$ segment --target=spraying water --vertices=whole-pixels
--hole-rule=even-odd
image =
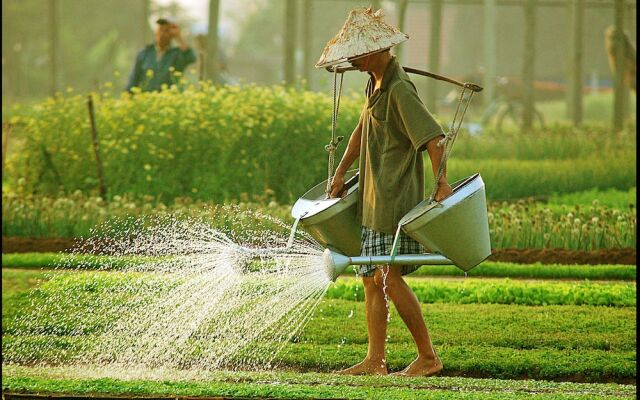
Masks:
[[[84,243],[77,251],[106,253],[116,256],[113,262],[99,265],[101,271],[74,278],[57,284],[76,286],[70,290],[54,292],[17,325],[30,328],[23,334],[34,335],[58,314],[65,319],[69,336],[91,334],[93,343],[75,351],[72,361],[78,364],[121,368],[130,371],[137,368],[171,368],[209,370],[221,368],[238,369],[267,369],[273,367],[275,357],[300,331],[323,296],[331,281],[322,270],[322,248],[302,232],[296,240],[290,239],[287,226],[274,218],[226,206],[220,213],[221,217],[215,223],[182,216],[134,219],[101,228],[102,235]],[[78,313],[69,313],[69,303],[78,306]],[[46,348],[48,344],[40,342],[39,346]],[[55,285],[55,279],[47,284]]]

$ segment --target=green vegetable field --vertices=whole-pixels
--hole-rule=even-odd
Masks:
[[[366,399],[631,399],[636,393],[637,267],[634,262],[637,236],[636,125],[633,119],[619,131],[592,119],[578,128],[558,121],[530,131],[485,129],[478,135],[462,130],[446,170],[451,182],[479,172],[485,182],[491,249],[523,254],[524,262],[486,260],[466,274],[454,266],[423,266],[405,279],[416,295],[435,348],[445,367],[440,377],[421,378],[390,376],[344,376],[332,373],[363,360],[368,344],[363,285],[350,266],[325,292],[298,332],[284,342],[262,341],[255,346],[275,354],[271,363],[262,370],[223,368],[193,370],[216,331],[212,323],[185,339],[189,346],[182,369],[159,372],[142,368],[128,371],[125,379],[117,370],[96,370],[77,362],[119,318],[109,311],[128,304],[139,308],[178,284],[159,273],[131,272],[130,267],[167,259],[163,256],[117,255],[99,252],[100,244],[124,237],[157,220],[195,221],[251,244],[255,232],[274,232],[286,238],[292,223],[291,204],[308,189],[327,178],[325,146],[331,130],[331,99],[327,94],[284,85],[214,85],[202,82],[159,92],[120,96],[105,86],[93,95],[107,193],[100,195],[84,95],[62,94],[11,110],[12,136],[3,166],[2,223],[3,243],[21,245],[2,254],[2,315],[3,393],[36,393],[85,396],[131,396]],[[417,356],[413,340],[394,306],[390,306],[386,361],[391,373],[400,371]],[[342,98],[337,134],[348,138],[359,117],[364,97],[351,94]],[[566,263],[525,259],[531,250],[574,254]],[[65,242],[65,253],[46,248],[45,243]],[[618,251],[629,256],[624,263],[607,258]],[[427,167],[426,190],[432,188],[431,173]],[[235,356],[242,357],[258,348],[249,348]],[[605,260],[588,262],[597,253]]]

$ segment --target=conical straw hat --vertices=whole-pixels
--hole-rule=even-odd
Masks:
[[[361,56],[387,49],[408,39],[409,36],[401,32],[396,28],[384,22],[382,9],[374,13],[371,8],[356,8],[350,12],[345,23],[339,33],[327,43],[320,58],[315,66],[321,68],[338,64],[344,62],[349,58]]]

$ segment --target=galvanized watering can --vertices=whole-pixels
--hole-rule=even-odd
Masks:
[[[292,210],[292,215],[300,222],[300,226],[323,246],[327,247],[324,254],[324,268],[331,280],[335,280],[348,265],[380,265],[384,264],[399,265],[440,265],[453,264],[465,271],[469,270],[485,260],[491,253],[484,183],[478,173],[452,184],[453,193],[440,202],[422,201],[401,219],[398,227],[433,253],[410,255],[395,255],[395,248],[389,256],[359,256],[360,248],[360,221],[356,218],[358,196],[355,171],[350,171],[348,181],[349,187],[345,198],[326,199],[325,189],[326,181],[314,187],[296,202]]]
[[[306,192],[294,205],[291,212],[293,217],[299,222],[302,228],[324,247],[332,248],[346,255],[355,256],[360,254],[360,237],[361,227],[360,222],[357,218],[358,186],[358,177],[357,170],[352,170],[345,175],[347,195],[343,198],[327,198],[325,190],[327,184],[326,180]]]

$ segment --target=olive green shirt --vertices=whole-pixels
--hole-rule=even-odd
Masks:
[[[370,79],[366,91],[367,100],[361,115],[362,130],[359,160],[359,190],[360,196],[359,213],[362,217],[362,225],[376,231],[394,234],[399,220],[425,197],[424,163],[422,154],[428,141],[445,133],[419,98],[416,88],[398,62],[393,56],[384,73],[381,87],[374,91],[375,81]]]

